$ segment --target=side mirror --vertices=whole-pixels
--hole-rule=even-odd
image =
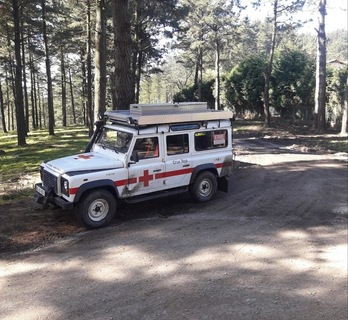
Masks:
[[[129,164],[134,164],[138,162],[139,160],[139,156],[137,151],[135,150],[133,150],[131,155]]]

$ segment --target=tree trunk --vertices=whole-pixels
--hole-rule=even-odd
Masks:
[[[203,100],[202,88],[203,76],[203,50],[201,46],[200,46],[199,50],[198,67],[198,100],[201,101]],[[202,38],[203,40],[203,37]]]
[[[76,119],[75,104],[73,90],[72,78],[71,73],[70,67],[69,69],[69,80],[70,92],[71,104],[73,119],[73,123],[75,124],[77,123]]]
[[[36,115],[35,108],[35,90],[36,92],[35,83],[35,75],[33,69],[33,65],[32,56],[30,53],[29,59],[30,73],[31,91],[31,104],[32,122],[32,128],[35,129],[37,128],[37,124],[35,116]]]
[[[95,65],[94,96],[94,101],[96,116],[95,114],[95,119],[98,119],[98,115],[104,114],[106,107],[106,43],[106,39],[105,4],[105,0],[96,0],[96,19],[95,42]]]
[[[16,62],[15,89],[15,107],[16,111],[17,133],[17,137],[18,145],[22,146],[26,145],[26,125],[24,111],[23,89],[22,84],[22,70],[21,49],[20,30],[19,7],[18,0],[12,0],[13,12],[13,16],[15,35],[15,58]]]
[[[63,48],[61,48],[61,91],[62,105],[62,126],[65,127],[67,126],[67,106],[66,87],[66,83],[65,66],[65,62]]]
[[[28,94],[27,87],[26,72],[26,68],[25,49],[24,43],[23,24],[23,15],[21,11],[21,42],[22,58],[23,79],[24,98],[25,110],[26,129],[28,133],[30,131],[29,124],[29,107]],[[21,4],[21,9],[22,11],[23,6]]]
[[[273,4],[273,29],[272,33],[271,46],[268,62],[265,68],[264,75],[265,82],[263,96],[264,109],[265,119],[265,123],[267,127],[270,127],[271,123],[270,106],[270,93],[269,95],[270,87],[270,80],[272,71],[274,54],[277,34],[278,14],[278,0],[275,0]]]
[[[347,77],[345,89],[345,96],[343,110],[342,118],[341,135],[347,135],[348,131],[348,75],[347,73]]]
[[[11,131],[11,115],[12,113],[10,99],[10,95],[9,90],[10,92],[9,85],[9,77],[7,68],[5,68],[5,75],[6,93],[6,104],[8,108],[7,113],[8,122],[7,120],[8,127],[8,131]]]
[[[140,85],[141,75],[143,56],[143,51],[141,50],[140,49],[137,55],[137,60],[135,78],[135,96],[134,103],[139,103],[140,91]]]
[[[6,123],[4,107],[3,96],[1,82],[0,83],[0,106],[1,116],[3,132],[6,133],[8,132],[6,127]]]
[[[140,34],[140,25],[139,18],[141,14],[140,6],[139,1],[136,0],[134,4],[135,8],[134,17],[134,32],[133,41],[134,47],[132,57],[131,65],[132,77],[134,80],[134,97],[135,95],[134,102],[139,104],[140,90],[140,81],[142,65],[142,54]]]
[[[44,117],[45,117],[43,109],[43,100],[42,102],[41,97],[40,83],[38,78],[38,74],[36,83],[38,84],[37,87],[37,93],[38,101],[37,105],[38,111],[38,119],[37,123],[39,126],[41,130],[43,126],[43,119],[45,122]]]
[[[316,75],[316,80],[315,103],[315,110],[316,126],[318,131],[321,132],[325,131],[326,127],[326,41],[325,26],[326,4],[326,0],[320,0],[319,7],[319,27],[317,31],[317,52]]]
[[[129,109],[129,105],[134,102],[134,90],[132,85],[131,66],[131,30],[130,19],[128,9],[128,0],[114,0],[112,3],[112,11],[114,28],[115,58],[115,93],[116,103],[113,107],[117,109]]]
[[[33,121],[35,124],[35,129],[39,128],[38,127],[39,121],[38,102],[38,95],[39,83],[36,78],[35,73],[33,75],[33,98],[34,96],[33,105],[33,112],[34,112],[32,116],[35,120]]]
[[[11,88],[12,93],[12,97],[13,95],[15,101],[13,106],[13,102],[10,99],[10,89],[8,92],[8,101],[10,101],[11,109],[11,115],[10,119],[11,123],[11,128],[10,130],[14,131],[16,128],[15,124],[16,116],[16,89],[17,91],[16,82],[16,66],[13,64],[15,63],[12,59],[12,57],[11,56],[9,61],[10,65],[10,78],[11,86],[8,88]],[[24,118],[24,106],[23,108],[23,120]],[[23,125],[24,127],[24,122]]]
[[[45,0],[42,0],[41,5],[42,3],[42,10],[43,32],[43,36],[45,51],[45,63],[46,67],[47,85],[47,97],[48,115],[48,119],[49,135],[54,135],[55,117],[54,117],[53,94],[52,85],[51,70],[50,53],[49,55],[48,41],[46,21],[46,5]]]
[[[87,93],[86,95],[87,87],[86,71],[85,54],[85,48],[82,48],[80,54],[81,65],[82,81],[82,98],[83,118],[83,123],[86,127],[88,125],[88,121],[86,108],[87,104]]]
[[[87,22],[86,26],[87,30],[86,56],[87,76],[87,105],[86,107],[87,111],[88,125],[89,133],[89,137],[91,137],[93,133],[94,125],[94,118],[92,100],[92,58],[91,54],[92,46],[91,23],[91,4],[89,0],[87,2]]]
[[[15,129],[14,122],[14,118],[13,105],[10,99],[10,90],[12,90],[14,99],[16,95],[15,88],[16,87],[15,82],[14,61],[13,54],[12,50],[8,50],[8,62],[5,66],[5,71],[6,93],[6,103],[8,107],[8,113],[7,111],[8,121],[8,131],[14,131]],[[7,41],[8,48],[11,48],[11,41],[12,35],[10,35],[10,32],[9,27],[7,21],[5,26]]]
[[[116,97],[115,80],[116,78],[114,72],[111,72],[110,79],[111,94],[112,108],[115,109],[116,103]]]
[[[220,47],[218,39],[216,39],[215,44],[216,45],[215,52],[215,110],[219,110],[220,108]]]

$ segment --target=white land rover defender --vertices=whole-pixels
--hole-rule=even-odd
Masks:
[[[188,190],[195,201],[204,202],[211,200],[218,190],[227,192],[228,184],[226,177],[230,175],[233,161],[232,140],[232,112],[207,109],[206,103],[181,103],[177,104],[135,104],[130,106],[130,110],[106,111],[104,120],[96,121],[96,129],[84,153],[57,159],[42,163],[40,169],[42,182],[35,185],[35,201],[43,205],[52,204],[67,209],[75,209],[78,219],[89,228],[98,228],[107,225],[114,217],[118,201],[135,202],[152,199],[165,195],[171,195]]]

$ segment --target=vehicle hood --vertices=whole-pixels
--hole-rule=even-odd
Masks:
[[[53,160],[46,163],[45,165],[52,170],[60,174],[76,172],[87,171],[93,171],[113,169],[122,168],[123,164],[122,161],[105,156],[91,152],[90,153],[86,153],[69,156]]]

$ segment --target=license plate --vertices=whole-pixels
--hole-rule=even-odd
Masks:
[[[45,196],[45,190],[38,185],[35,186],[36,191],[42,195],[43,196]]]

